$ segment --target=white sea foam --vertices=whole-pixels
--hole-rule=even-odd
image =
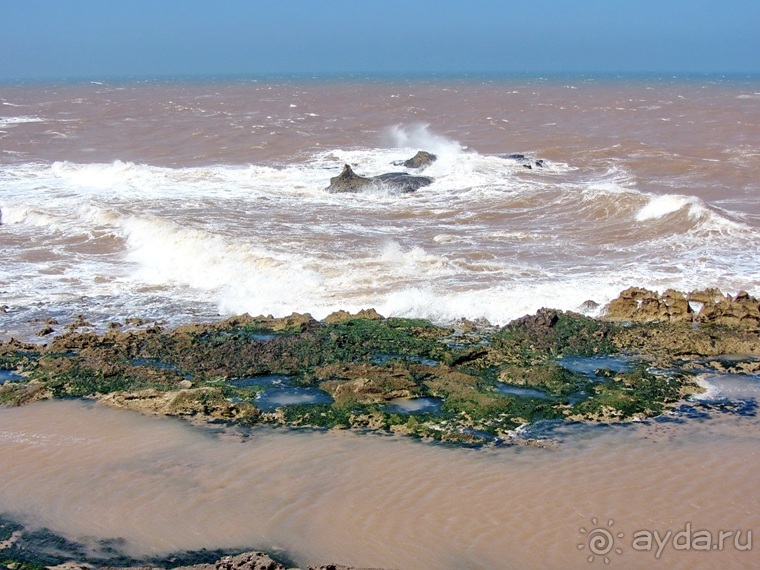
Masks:
[[[731,400],[753,398],[760,396],[760,376],[756,375],[732,374],[703,374],[696,378],[697,382],[705,391],[699,394],[692,395],[692,399],[700,401],[711,401],[727,399]]]
[[[428,128],[401,130],[400,143],[442,153],[423,173],[435,177],[434,184],[413,194],[401,196],[385,190],[353,194],[330,194],[324,189],[346,162],[368,177],[400,168],[391,163],[411,156],[416,147],[331,149],[316,153],[302,162],[280,165],[215,165],[187,168],[170,168],[120,161],[98,164],[64,162],[9,165],[0,170],[0,204],[3,231],[14,244],[5,257],[0,289],[13,292],[2,302],[31,307],[39,302],[114,315],[205,315],[242,313],[286,315],[298,310],[322,318],[338,308],[354,311],[372,306],[387,316],[424,317],[440,322],[484,317],[499,325],[545,306],[573,310],[589,299],[603,305],[632,283],[660,291],[671,287],[683,290],[711,286],[760,294],[760,262],[755,253],[759,230],[720,214],[694,196],[649,194],[636,189],[632,175],[618,164],[592,175],[555,162],[551,168],[528,171],[515,161],[466,150],[453,141],[430,139]],[[649,223],[679,212],[689,221],[676,231]]]
[[[706,210],[700,200],[694,197],[677,195],[658,195],[651,196],[648,203],[640,209],[636,216],[636,221],[647,221],[662,218],[672,213],[688,207],[688,216],[695,219],[698,215]]]
[[[8,127],[13,125],[31,123],[46,122],[46,119],[40,117],[32,116],[24,116],[8,117],[0,116],[0,128]]]

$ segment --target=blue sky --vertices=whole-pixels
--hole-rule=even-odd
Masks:
[[[553,73],[680,72],[760,73],[760,0],[500,0],[374,0],[30,0],[2,0],[0,42],[0,76],[1,80],[193,75],[392,73]]]

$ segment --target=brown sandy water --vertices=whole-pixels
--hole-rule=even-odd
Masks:
[[[249,437],[192,427],[182,421],[153,418],[78,401],[58,401],[0,410],[0,509],[33,527],[43,526],[73,539],[121,537],[130,556],[154,555],[186,549],[247,547],[286,551],[298,564],[334,562],[405,569],[585,568],[603,567],[605,554],[614,568],[752,568],[760,564],[760,549],[738,550],[731,537],[720,551],[675,550],[669,541],[659,554],[633,549],[634,532],[676,533],[688,528],[710,532],[717,544],[718,531],[743,530],[739,547],[747,544],[746,530],[760,531],[760,492],[757,487],[759,431],[757,417],[709,412],[704,418],[640,424],[619,428],[570,429],[561,436],[558,448],[456,449],[391,437],[341,432],[298,432],[256,428]],[[614,548],[588,562],[591,531],[614,530]]]
[[[326,81],[265,79],[207,83],[151,82],[0,86],[0,308],[0,338],[32,338],[50,315],[58,319],[57,332],[80,313],[102,331],[109,321],[140,317],[175,325],[240,313],[286,315],[298,310],[322,318],[334,310],[375,307],[382,314],[451,322],[462,316],[502,324],[544,306],[573,311],[589,298],[603,305],[632,284],[657,290],[714,287],[760,295],[760,84],[756,78],[669,79],[350,80]],[[603,554],[588,563],[592,531],[614,530],[610,567],[743,568],[760,566],[756,550],[677,551],[669,543],[660,553],[635,551],[631,541],[636,531],[733,530],[758,530],[758,419],[713,411],[706,417],[613,429],[569,430],[556,450],[526,448],[463,450],[345,432],[315,433],[257,430],[247,440],[79,402],[56,402],[0,411],[0,511],[77,539],[122,537],[132,556],[201,548],[261,548],[289,552],[298,563],[334,562],[402,568],[585,568],[604,565]],[[387,172],[420,148],[437,153],[440,159],[422,173],[436,178],[432,185],[406,197],[382,190],[354,195],[330,195],[324,188],[347,162],[364,176]],[[501,155],[517,152],[547,163],[531,169]]]
[[[33,337],[37,329],[28,322],[54,314],[63,324],[82,312],[96,325],[135,316],[178,324],[244,312],[282,316],[297,310],[322,318],[334,310],[375,307],[383,315],[427,318],[443,324],[464,317],[502,324],[544,306],[575,310],[589,298],[603,305],[632,284],[658,290],[718,287],[731,294],[743,289],[760,296],[760,265],[756,246],[760,238],[760,84],[756,78],[641,78],[612,80],[581,78],[359,80],[258,79],[233,82],[147,82],[0,86],[0,241],[4,265],[0,274],[0,305],[10,306],[0,321],[0,337]],[[423,172],[436,182],[407,197],[381,190],[353,195],[327,194],[328,180],[349,162],[359,174],[374,175],[400,168],[392,163],[409,157],[420,148],[437,153],[439,160]],[[503,158],[509,152],[546,162],[529,170],[521,162]]]

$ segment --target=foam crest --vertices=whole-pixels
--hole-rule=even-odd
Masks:
[[[648,203],[637,212],[636,217],[636,221],[645,221],[659,219],[685,208],[689,207],[688,216],[694,219],[706,210],[698,198],[692,196],[672,195],[659,195],[657,196],[651,196]]]
[[[383,249],[382,253],[375,261],[385,268],[385,273],[396,274],[397,276],[410,277],[417,275],[438,276],[451,275],[455,273],[455,269],[442,258],[428,253],[421,246],[414,246],[406,250],[397,242],[391,240]]]
[[[150,177],[150,170],[157,170],[146,167],[140,167],[131,162],[123,162],[118,160],[108,164],[77,164],[69,162],[56,162],[52,164],[51,169],[53,176],[68,183],[86,187],[109,189],[122,185],[146,183],[145,177]]]
[[[46,122],[46,119],[40,117],[34,116],[20,116],[12,117],[0,116],[0,128],[6,127],[19,124]],[[3,103],[5,104],[13,106],[12,104]]]
[[[0,214],[0,220],[4,225],[25,224],[33,226],[50,226],[55,222],[52,216],[31,208],[19,206],[2,207]]]
[[[230,240],[225,236],[198,229],[182,228],[171,222],[160,219],[130,218],[119,222],[126,232],[128,251],[127,258],[138,266],[134,278],[140,282],[155,286],[181,287],[177,292],[191,298],[202,298],[216,302],[221,311],[238,313],[251,310],[261,312],[286,312],[285,307],[292,307],[296,299],[308,298],[321,288],[321,279],[318,274],[303,267],[309,262],[291,254],[279,254],[242,239]]]

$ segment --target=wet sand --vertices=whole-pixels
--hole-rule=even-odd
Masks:
[[[741,551],[729,540],[721,551],[677,551],[668,543],[657,560],[654,553],[632,549],[633,532],[645,530],[677,533],[687,526],[716,534],[721,530],[757,530],[760,499],[755,480],[759,465],[757,418],[753,415],[694,409],[690,416],[621,427],[566,427],[554,433],[557,449],[518,447],[471,450],[342,431],[300,432],[257,428],[247,435],[196,428],[182,421],[150,417],[80,401],[53,401],[0,411],[0,504],[4,512],[33,527],[43,526],[76,540],[124,538],[124,552],[137,557],[204,548],[251,548],[285,552],[298,564],[334,562],[402,569],[460,568],[589,568],[590,532],[597,527],[624,533],[606,554],[617,568],[747,568],[759,564],[757,550]],[[604,555],[596,555],[594,563],[602,566]],[[746,531],[738,546],[746,545]]]

